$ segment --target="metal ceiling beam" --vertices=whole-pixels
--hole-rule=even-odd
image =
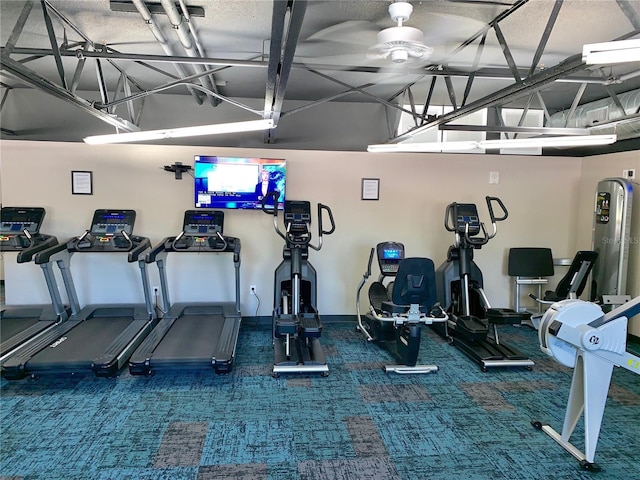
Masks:
[[[334,78],[321,72],[310,69],[306,69],[310,72],[343,86],[356,91],[372,99],[377,102],[387,106],[404,112],[412,115],[412,112],[403,108],[400,106],[376,96],[370,93],[365,91],[364,88],[352,86],[347,83]]]
[[[629,20],[633,26],[636,30],[640,29],[640,15],[630,0],[617,0],[617,4],[621,10]]]
[[[281,113],[287,85],[299,36],[307,5],[307,0],[275,0],[273,7],[270,50],[267,74],[264,110],[264,118],[272,118],[277,126]],[[268,144],[273,141],[271,130],[266,130],[265,139]]]
[[[544,51],[546,45],[554,26],[564,0],[556,0],[553,8],[544,30],[542,36],[535,53],[532,62],[529,72],[529,75],[532,75],[535,71]]]
[[[484,108],[506,103],[525,94],[557,80],[557,79],[586,68],[581,55],[576,55],[551,68],[539,72],[529,77],[524,82],[515,83],[497,91],[449,113],[445,114],[422,126],[407,132],[393,139],[391,143],[396,143],[409,138],[423,131],[465,116]]]
[[[508,46],[506,40],[498,23],[496,22],[493,27],[495,33],[508,65],[511,72],[516,82],[521,82],[521,77],[519,73],[519,70]]]
[[[471,72],[467,80],[463,96],[462,105],[463,107],[466,103],[474,81],[476,71],[481,57],[484,50],[485,42],[486,44],[487,33],[485,32],[480,41],[476,50],[476,53],[474,57],[474,61],[471,68]]]
[[[63,88],[68,89],[64,68],[60,54],[60,50],[57,44],[54,28],[47,7],[47,3],[43,0],[42,2],[42,10],[47,32],[52,49],[55,62],[59,77]]]
[[[224,67],[264,68],[268,66],[268,61],[258,60],[244,60],[213,58],[195,58],[180,56],[129,54],[111,50],[107,51],[90,51],[81,49],[61,50],[60,55],[64,57],[91,58],[103,58],[113,60],[119,60],[154,63],[199,63]],[[298,63],[294,62],[291,67],[309,70],[315,70],[366,73],[378,73],[383,67],[354,66],[346,70],[335,65]],[[439,66],[426,69],[422,68],[408,69],[406,75],[423,75],[436,76],[469,77],[472,72]],[[484,68],[474,72],[474,77],[478,79],[497,79],[512,80],[513,78],[508,69],[502,68]],[[49,49],[15,47],[11,53],[18,55],[33,55],[38,58],[53,55],[53,51]],[[603,84],[607,80],[586,76],[572,78],[560,78],[556,81],[562,82]],[[6,47],[0,47],[0,53],[4,54]],[[526,76],[526,69],[521,69],[520,73]]]
[[[10,55],[24,27],[33,7],[33,3],[30,1],[26,1],[16,23],[3,50],[3,55]]]
[[[587,85],[585,84],[581,84],[575,96],[571,106],[568,114],[565,120],[565,128],[573,118],[576,110]]]
[[[3,71],[17,78],[28,85],[60,99],[68,102],[78,107],[97,118],[106,122],[126,132],[139,131],[138,127],[127,121],[116,116],[104,112],[93,107],[92,103],[73,94],[67,90],[58,86],[12,59],[7,56],[0,55],[0,65]]]

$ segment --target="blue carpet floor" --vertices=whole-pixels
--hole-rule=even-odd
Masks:
[[[536,331],[526,328],[505,327],[502,339],[530,355],[537,365],[532,369],[495,369],[483,374],[477,365],[430,330],[424,330],[421,363],[437,363],[439,373],[413,376],[384,373],[380,367],[392,358],[375,345],[366,343],[350,322],[326,323],[322,341],[331,368],[328,378],[297,376],[270,377],[272,354],[269,325],[243,325],[239,339],[236,364],[232,374],[216,377],[212,371],[160,373],[152,377],[131,377],[126,370],[114,379],[95,378],[90,375],[69,378],[51,377],[0,382],[0,479],[191,479],[322,480],[385,479],[428,480],[476,479],[640,479],[640,377],[622,369],[615,369],[596,457],[601,473],[580,471],[576,460],[542,432],[529,425],[534,418],[561,430],[572,371],[556,364],[539,351]],[[572,441],[583,450],[581,422]]]

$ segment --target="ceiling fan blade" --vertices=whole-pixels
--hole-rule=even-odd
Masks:
[[[418,26],[424,33],[424,41],[427,45],[434,46],[456,42],[463,42],[487,26],[484,22],[474,19],[466,17],[442,13],[431,13],[423,18]]]
[[[370,22],[366,21],[353,20],[339,23],[323,29],[309,36],[303,43],[331,42],[349,44],[354,45],[369,46],[373,43],[380,28]]]

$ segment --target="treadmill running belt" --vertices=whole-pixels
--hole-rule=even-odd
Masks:
[[[185,315],[176,319],[170,330],[153,352],[152,364],[156,361],[202,359],[210,364],[211,358],[219,339],[225,320],[224,316],[220,315],[205,316],[201,315]]]
[[[2,318],[0,325],[0,341],[3,342],[6,340],[11,338],[40,321],[37,315],[33,318]]]
[[[42,350],[32,357],[28,362],[31,369],[37,369],[41,367],[48,368],[68,364],[85,364],[89,366],[96,357],[100,357],[115,338],[133,321],[131,317],[95,317],[83,321],[50,346]]]

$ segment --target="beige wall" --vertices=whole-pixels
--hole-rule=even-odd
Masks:
[[[509,218],[498,225],[498,235],[474,256],[485,277],[485,290],[494,307],[511,306],[511,284],[506,272],[506,255],[511,246],[549,246],[556,257],[572,257],[577,248],[589,247],[593,179],[618,174],[618,163],[625,165],[638,156],[622,154],[607,156],[606,163],[617,167],[592,175],[589,169],[599,164],[595,159],[448,154],[375,154],[371,153],[130,145],[91,146],[74,143],[4,141],[0,144],[3,204],[9,206],[43,206],[48,211],[43,230],[64,239],[81,234],[89,225],[93,210],[100,208],[132,208],[138,212],[135,233],[149,237],[153,244],[180,231],[183,211],[192,207],[193,183],[189,175],[178,181],[161,167],[177,162],[192,164],[194,155],[263,156],[285,158],[288,163],[287,197],[324,203],[332,208],[337,226],[335,234],[325,238],[323,250],[309,255],[318,272],[318,308],[321,314],[355,314],[355,291],[364,271],[370,248],[382,240],[404,241],[408,255],[431,257],[437,265],[442,262],[453,239],[443,226],[445,206],[453,201],[478,203],[481,216],[487,219],[484,195],[499,196],[509,209]],[[255,315],[258,301],[246,294],[250,285],[256,285],[261,301],[258,315],[269,315],[273,304],[273,271],[281,258],[282,242],[273,230],[271,217],[256,211],[225,211],[225,233],[242,239],[242,314]],[[232,284],[226,276],[232,271],[230,259],[223,255],[210,256],[205,260],[195,255],[175,255],[168,265],[170,280],[174,280],[171,300],[230,299]],[[137,288],[137,269],[129,269],[127,281],[99,283],[91,266],[106,270],[114,264],[103,256],[89,262],[78,254],[73,259],[80,296],[85,295],[91,301],[117,301],[130,297]],[[7,303],[19,303],[34,293],[23,288],[28,285],[44,289],[26,278],[26,269],[6,260]],[[71,170],[93,171],[94,195],[88,196],[71,195]],[[380,178],[380,201],[361,201],[361,178]],[[490,171],[500,172],[499,184],[488,184]],[[151,282],[157,284],[156,271],[151,267]],[[90,274],[80,273],[86,267]]]

